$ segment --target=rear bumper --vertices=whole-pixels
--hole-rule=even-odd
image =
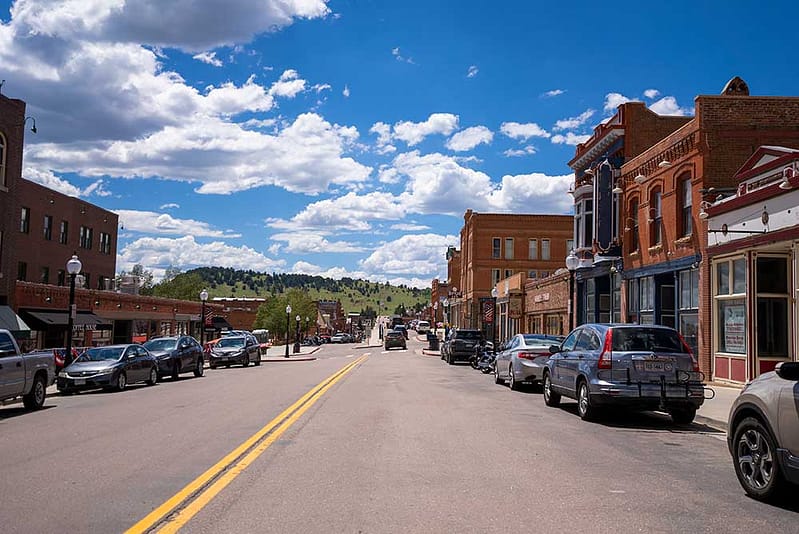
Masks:
[[[704,390],[701,383],[675,384],[643,383],[624,383],[601,381],[593,381],[590,386],[591,401],[597,405],[605,405],[628,406],[643,409],[657,409],[663,407],[681,407],[690,406],[698,409],[704,402]]]
[[[514,380],[522,382],[541,382],[543,379],[543,371],[546,367],[546,363],[543,363],[532,360],[518,359],[516,363],[512,367],[512,371],[514,375]]]

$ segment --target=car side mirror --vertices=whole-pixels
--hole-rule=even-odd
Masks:
[[[793,381],[799,381],[799,362],[781,362],[775,366],[775,371],[778,376],[783,379]]]
[[[562,351],[559,345],[551,345],[549,348],[550,355],[551,354],[555,354]]]

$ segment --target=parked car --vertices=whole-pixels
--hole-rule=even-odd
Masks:
[[[402,332],[395,330],[389,330],[385,333],[384,340],[384,346],[385,350],[395,347],[399,347],[403,349],[407,349],[406,340]]]
[[[158,365],[157,361],[146,348],[139,344],[123,344],[100,347],[87,348],[76,360],[66,367],[58,374],[57,383],[58,390],[65,394],[69,394],[78,390],[99,388],[123,390],[130,384],[138,382],[145,382],[149,385],[156,385],[158,378]]]
[[[393,327],[393,331],[397,331],[401,333],[406,340],[408,340],[409,336],[407,327],[403,324],[398,324]]]
[[[20,349],[15,339],[9,330],[0,329],[0,403],[4,404],[8,401],[21,397],[25,407],[29,409],[39,409],[44,405],[47,387],[53,383],[56,375],[54,358],[52,352],[48,351],[41,353],[23,354]]]
[[[159,378],[170,375],[172,379],[177,379],[180,373],[193,372],[196,377],[203,376],[204,370],[203,349],[195,338],[188,336],[171,336],[152,339],[143,344],[158,361]]]
[[[483,337],[481,331],[476,329],[467,329],[459,328],[450,330],[449,336],[444,342],[442,350],[442,357],[451,365],[458,361],[469,361],[473,354],[477,345],[479,345]]]
[[[741,485],[748,495],[761,501],[771,501],[788,495],[795,496],[799,482],[799,362],[784,362],[777,365],[775,371],[763,374],[748,384],[732,404],[729,417],[728,444],[737,477]]]
[[[345,343],[347,338],[347,334],[343,333],[337,333],[330,337],[330,343]]]
[[[602,407],[615,406],[639,410],[658,410],[668,412],[676,424],[687,424],[693,421],[697,410],[704,400],[704,391],[697,361],[690,349],[676,330],[664,326],[585,324],[572,331],[560,345],[553,346],[544,374],[544,401],[549,406],[557,406],[562,395],[578,400],[578,414],[585,420],[594,418]]]
[[[420,320],[416,325],[416,329],[417,333],[422,334],[426,334],[427,332],[430,328],[430,324],[428,321]]]
[[[220,338],[212,348],[209,354],[209,368],[214,369],[221,365],[228,367],[233,364],[239,364],[246,368],[251,362],[258,366],[261,362],[259,344],[256,338],[250,334],[245,335],[233,336],[227,336]]]
[[[514,335],[505,346],[504,350],[496,355],[494,366],[495,383],[502,384],[507,380],[511,390],[519,390],[523,384],[543,384],[543,371],[550,356],[550,347],[555,344],[559,344],[564,340],[564,336],[554,336],[528,333]]]

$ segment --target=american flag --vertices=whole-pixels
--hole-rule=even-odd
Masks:
[[[213,309],[207,309],[205,313],[204,321],[204,325],[208,327],[213,326],[212,315],[213,317]]]
[[[489,301],[483,301],[483,321],[486,323],[493,323],[494,317],[494,306],[493,302]]]

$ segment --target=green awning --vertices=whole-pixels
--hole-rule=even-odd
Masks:
[[[15,313],[11,307],[3,305],[0,305],[0,328],[9,330],[14,337],[25,339],[30,337],[30,327]]]

